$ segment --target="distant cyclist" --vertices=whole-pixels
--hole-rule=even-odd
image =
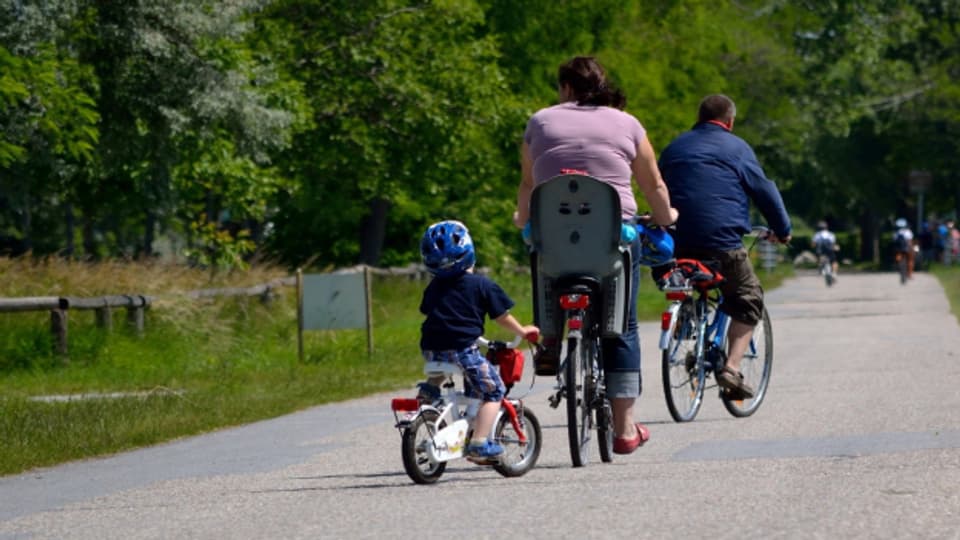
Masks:
[[[906,279],[911,279],[913,274],[914,266],[915,252],[913,242],[914,236],[911,230],[908,226],[907,220],[903,218],[898,218],[895,222],[896,229],[893,239],[893,243],[895,254],[895,261],[899,264],[901,260],[906,260]]]
[[[730,316],[728,357],[723,371],[717,375],[718,384],[726,390],[731,400],[752,398],[755,392],[743,380],[740,365],[756,325],[761,320],[764,307],[762,288],[741,238],[751,231],[750,202],[755,204],[770,226],[773,236],[767,239],[787,243],[791,237],[791,223],[777,186],[767,178],[752,149],[745,141],[732,133],[736,114],[735,104],[729,97],[717,94],[704,98],[699,107],[697,122],[692,129],[675,138],[661,154],[660,167],[673,204],[679,212],[676,236],[676,257],[718,261],[720,273],[727,278],[720,288],[725,298],[720,309]]]
[[[825,257],[829,259],[831,265],[834,281],[838,271],[838,259],[837,255],[838,247],[835,234],[829,230],[828,225],[826,221],[821,220],[817,224],[817,230],[812,239],[812,245],[818,257]]]

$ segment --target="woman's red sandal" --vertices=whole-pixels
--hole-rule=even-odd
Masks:
[[[613,452],[617,454],[629,454],[633,452],[639,447],[646,443],[650,438],[650,433],[647,427],[637,422],[635,426],[637,433],[635,437],[630,439],[619,437],[615,437],[613,444]]]

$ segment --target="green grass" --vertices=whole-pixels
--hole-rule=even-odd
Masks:
[[[80,266],[46,261],[41,265],[0,266],[0,296],[94,295],[139,292],[156,295],[158,301],[147,311],[145,334],[142,339],[123,329],[121,311],[110,334],[94,326],[93,312],[69,312],[69,356],[64,359],[54,352],[47,313],[0,313],[0,442],[0,475],[133,448],[289,413],[306,407],[386,391],[411,392],[423,373],[419,351],[419,299],[425,283],[401,278],[377,278],[372,282],[374,351],[368,355],[365,330],[305,331],[305,361],[298,361],[294,289],[289,288],[269,306],[252,299],[190,300],[168,292],[212,286],[246,286],[276,277],[276,271],[230,276],[198,276],[188,272],[119,265]],[[511,273],[493,276],[516,302],[513,314],[523,323],[533,322],[529,275]],[[667,302],[645,272],[639,294],[638,311],[640,320],[657,320]],[[40,396],[127,392],[131,397],[45,402],[30,399]],[[789,270],[760,274],[766,288],[774,288]],[[507,338],[504,331],[491,322],[487,327],[488,337]]]
[[[945,266],[941,264],[932,264],[929,270],[931,274],[937,277],[943,288],[949,301],[953,315],[960,321],[960,264],[956,264],[949,266]]]

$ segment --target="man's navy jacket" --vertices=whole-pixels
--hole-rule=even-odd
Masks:
[[[743,140],[719,125],[703,122],[677,137],[663,152],[659,161],[660,170],[668,188],[672,205],[680,212],[675,236],[678,249],[703,249],[732,250],[742,246],[742,237],[751,231],[749,207],[752,200],[777,236],[783,238],[791,233],[791,225],[782,198],[775,184],[766,177],[751,147]]]

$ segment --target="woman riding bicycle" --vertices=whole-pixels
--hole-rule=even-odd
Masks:
[[[528,121],[522,147],[522,178],[519,186],[514,224],[523,229],[529,218],[530,197],[534,187],[556,176],[573,171],[588,175],[613,186],[619,193],[623,220],[632,220],[638,210],[630,179],[634,178],[652,210],[654,224],[668,225],[676,221],[677,211],[671,207],[669,195],[658,170],[654,151],[643,127],[635,117],[623,111],[626,101],[624,94],[611,86],[601,65],[593,57],[576,57],[559,66],[558,81],[560,103],[537,111]],[[640,352],[635,310],[640,260],[638,239],[633,242],[633,275],[627,331],[618,337],[605,338],[602,342],[607,394],[611,399],[614,433],[614,453],[629,454],[649,439],[647,427],[633,421],[633,406],[641,391]],[[535,359],[536,374],[556,375],[559,363],[561,327],[541,328],[544,348]]]

